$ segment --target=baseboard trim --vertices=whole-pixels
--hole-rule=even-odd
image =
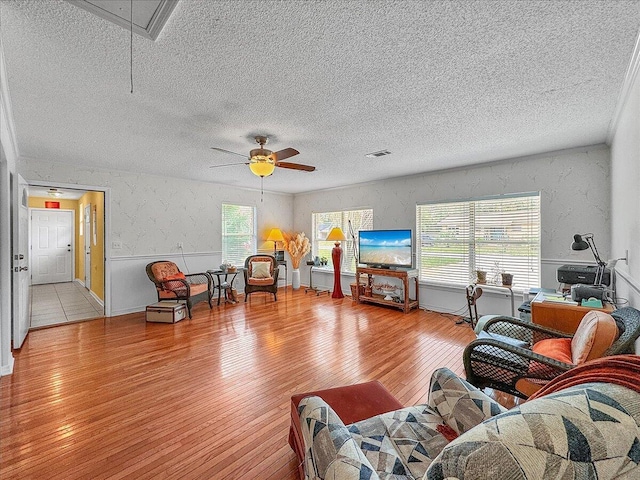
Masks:
[[[119,310],[112,310],[111,314],[109,318],[124,315],[135,313],[145,312],[146,310],[146,305],[142,305],[144,306],[140,306],[132,307],[127,309]]]
[[[98,302],[104,309],[104,301],[97,296],[97,294],[90,289],[88,289],[90,294],[95,301]],[[74,281],[84,288],[86,288],[85,284],[81,279],[77,278]]]
[[[4,376],[13,374],[14,362],[15,364],[14,358],[11,354],[9,360],[9,364],[7,365],[2,366],[0,370],[0,376]]]
[[[98,297],[92,290],[89,290],[90,294],[95,301],[98,302],[104,309],[104,304],[103,300]]]

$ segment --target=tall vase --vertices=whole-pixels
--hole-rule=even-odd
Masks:
[[[292,272],[292,287],[295,291],[296,290],[300,288],[300,270],[298,269],[293,269]]]
[[[334,298],[344,298],[341,286],[341,263],[342,249],[339,242],[335,242],[335,246],[332,250],[332,258],[334,270],[334,284],[333,291],[331,297]]]

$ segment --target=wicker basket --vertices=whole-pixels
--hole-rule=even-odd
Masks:
[[[355,298],[356,296],[356,290],[358,287],[356,283],[355,282],[350,284],[351,292],[352,297]],[[365,286],[364,284],[360,284],[359,289],[359,295],[362,296],[364,295],[364,290]]]

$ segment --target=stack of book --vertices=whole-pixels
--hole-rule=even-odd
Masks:
[[[578,305],[578,303],[566,297],[560,293],[551,293],[541,292],[537,295],[542,296],[541,300],[545,302],[549,302],[560,303],[570,305]]]

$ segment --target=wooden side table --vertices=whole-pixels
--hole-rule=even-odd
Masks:
[[[225,302],[232,303],[237,303],[229,299],[229,292],[232,288],[237,275],[246,269],[242,267],[236,267],[235,271],[231,272],[220,270],[207,270],[207,273],[217,278],[217,286],[214,281],[214,292],[212,292],[212,297],[215,292],[215,289],[218,289],[218,294],[217,305],[220,305],[222,291],[224,291]],[[227,278],[231,275],[231,279]]]
[[[544,292],[539,292],[531,303],[532,322],[543,326],[571,334],[575,333],[580,322],[586,313],[592,310],[596,310],[610,313],[616,309],[612,304],[604,303],[602,308],[589,307],[585,307],[578,305],[558,303],[559,302],[544,301]]]

